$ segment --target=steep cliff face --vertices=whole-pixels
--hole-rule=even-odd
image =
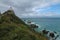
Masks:
[[[0,40],[47,40],[47,38],[41,35],[30,30],[30,29],[21,19],[16,16],[13,10],[8,10],[2,14],[0,21]]]

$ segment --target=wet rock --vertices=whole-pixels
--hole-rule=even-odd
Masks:
[[[50,33],[49,36],[53,38],[55,37],[54,33]]]
[[[42,33],[44,34],[48,34],[49,31],[45,30],[43,30]]]

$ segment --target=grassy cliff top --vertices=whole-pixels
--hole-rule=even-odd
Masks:
[[[15,15],[14,11],[10,10],[9,10],[5,12],[1,15],[0,24],[0,40],[47,40],[47,38],[35,32],[34,32],[31,30],[30,29],[22,20]]]

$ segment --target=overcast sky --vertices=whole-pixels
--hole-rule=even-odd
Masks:
[[[12,7],[15,12],[16,15],[20,17],[60,17],[60,0],[0,0],[0,11],[3,12],[9,9],[10,5]]]

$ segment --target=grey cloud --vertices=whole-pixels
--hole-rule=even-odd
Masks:
[[[35,14],[35,11],[32,9],[36,7],[45,7],[45,6],[49,6],[51,2],[47,0],[0,0],[0,3],[5,5],[4,5],[9,7],[9,6],[12,6],[14,8],[14,11],[15,11],[16,15],[18,15],[20,17],[20,16],[24,16],[25,13],[27,17],[31,13],[31,14]],[[7,7],[4,7],[5,9],[4,10],[6,10]],[[1,6],[0,7],[2,7],[3,10],[3,7]],[[52,1],[52,0],[51,0]],[[53,1],[54,1],[54,0]],[[41,14],[40,15],[41,15]]]

